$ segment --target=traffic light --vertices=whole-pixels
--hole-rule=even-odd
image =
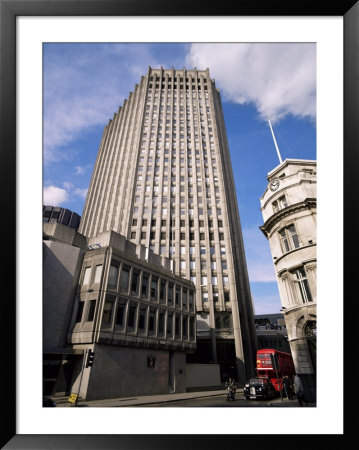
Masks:
[[[94,351],[90,350],[89,349],[87,356],[86,364],[86,368],[91,367],[93,365],[94,359],[94,355],[95,355]]]

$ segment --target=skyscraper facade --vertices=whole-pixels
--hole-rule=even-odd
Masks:
[[[142,244],[158,254],[171,258],[173,272],[194,282],[196,286],[197,333],[197,353],[191,356],[189,362],[198,363],[216,363],[220,365],[222,379],[234,375],[241,383],[254,373],[256,338],[251,297],[234,182],[220,96],[208,70],[196,70],[154,69],[150,68],[104,129],[79,229],[86,237],[93,237],[104,231],[113,230],[137,244]]]

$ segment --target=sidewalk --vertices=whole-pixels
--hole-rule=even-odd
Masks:
[[[174,402],[180,400],[185,400],[222,395],[226,395],[226,389],[222,389],[220,390],[204,391],[196,392],[192,392],[165,394],[149,396],[130,397],[122,398],[108,399],[88,401],[84,400],[80,400],[77,406],[100,407],[108,407],[131,406],[136,406],[157,403],[161,403]],[[54,398],[57,407],[72,407],[73,405],[64,398],[58,399]],[[238,390],[237,393],[243,394],[243,390]]]
[[[148,396],[129,397],[121,398],[97,400],[89,401],[80,399],[77,406],[80,407],[121,407],[146,405],[147,404],[175,402],[181,400],[187,400],[221,395],[222,396],[226,396],[226,389],[222,389],[218,390],[202,391],[193,392],[177,393]],[[273,407],[299,407],[297,399],[289,400],[286,398],[281,399],[280,397],[270,401],[269,405]],[[67,396],[60,399],[54,399],[57,407],[73,407],[73,404],[67,401]],[[244,399],[243,392],[243,388],[237,389],[236,399]],[[316,403],[309,403],[306,407],[315,407]]]
[[[277,407],[299,407],[299,405],[297,399],[295,398],[291,400],[290,400],[287,398],[283,398],[283,400],[280,399],[282,398],[277,398],[273,400],[272,400],[270,404],[270,406]],[[307,406],[303,406],[306,407],[316,407],[316,403],[308,403]]]

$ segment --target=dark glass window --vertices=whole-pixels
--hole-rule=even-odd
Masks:
[[[120,280],[120,291],[125,292],[129,291],[128,290],[129,284],[129,280],[130,268],[126,266],[123,266],[121,271]]]
[[[82,300],[78,305],[78,309],[76,319],[76,323],[82,322],[81,321],[84,307],[84,303]]]
[[[166,283],[165,281],[161,281],[160,286],[160,301],[161,303],[165,303],[166,297]]]
[[[129,309],[128,315],[127,326],[130,328],[134,328],[135,324],[136,314],[137,306],[133,303],[131,303]]]
[[[94,318],[95,307],[96,305],[96,300],[91,300],[89,303],[88,315],[87,320],[88,322],[92,322]]]
[[[138,272],[134,270],[132,274],[132,280],[131,287],[132,293],[137,294],[138,294],[139,278],[139,272]]]
[[[167,320],[167,336],[168,338],[172,338],[173,336],[173,315],[172,313],[168,313]]]
[[[122,299],[119,299],[119,300],[116,317],[116,325],[121,326],[123,326],[124,322],[125,311],[126,301]]]
[[[146,326],[146,322],[147,308],[146,306],[141,306],[140,309],[139,316],[139,320],[138,325],[139,331],[144,331]]]
[[[154,308],[150,308],[149,319],[149,324],[148,326],[149,334],[154,334],[156,330],[156,309]]]
[[[157,291],[158,279],[152,276],[151,283],[151,298],[156,300],[157,298]]]
[[[147,297],[148,295],[149,279],[149,275],[145,273],[143,275],[142,283],[142,287],[141,291],[142,295],[143,296]]]
[[[173,305],[173,285],[169,285],[168,288],[168,303],[169,305]]]

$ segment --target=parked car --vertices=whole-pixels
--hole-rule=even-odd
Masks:
[[[54,401],[49,397],[45,396],[44,398],[43,396],[43,407],[56,407],[56,405],[55,401]]]
[[[246,400],[253,399],[261,399],[265,400],[276,397],[278,394],[271,382],[265,378],[251,378],[248,383],[244,387],[244,395]]]

